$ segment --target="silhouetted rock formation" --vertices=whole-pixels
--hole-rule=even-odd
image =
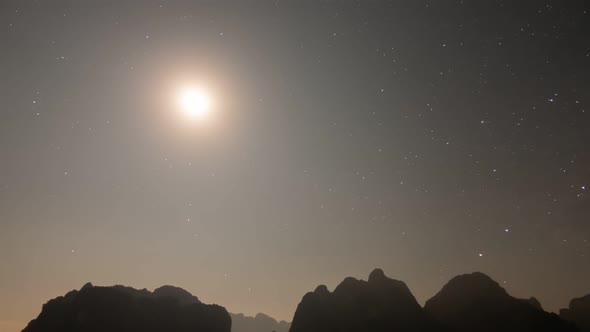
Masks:
[[[426,302],[424,310],[441,323],[457,332],[534,332],[559,332],[576,331],[575,327],[571,324],[562,320],[555,314],[544,312],[537,301],[533,304],[528,300],[518,299],[511,296],[493,280],[483,273],[474,273],[459,276],[452,279],[432,298]]]
[[[177,300],[181,306],[192,304],[200,303],[197,297],[193,295],[187,291],[181,288],[173,286],[166,285],[158,288],[153,291],[153,296],[161,298],[166,297],[172,298]]]
[[[562,309],[560,312],[560,317],[568,321],[575,323],[581,332],[590,332],[590,294],[580,298],[576,298],[571,301],[568,309]]]
[[[561,309],[560,316],[545,312],[537,299],[518,299],[511,296],[497,283],[484,274],[476,272],[452,278],[422,309],[404,282],[387,278],[381,269],[375,269],[369,276],[368,281],[346,278],[331,292],[323,284],[305,295],[296,310],[292,325],[284,321],[279,322],[268,316],[260,313],[253,317],[246,317],[242,314],[229,314],[222,306],[202,304],[199,299],[183,289],[171,286],[163,286],[151,292],[145,289],[139,290],[126,286],[96,287],[88,283],[78,291],[74,290],[45,304],[39,316],[30,322],[23,332],[267,332],[506,332],[590,332],[590,295],[572,300],[568,309]]]
[[[369,276],[368,281],[358,280],[350,277],[341,282],[331,294],[325,286],[318,286],[314,292],[307,293],[299,304],[295,313],[290,332],[336,332],[353,331],[357,332],[404,331],[419,331],[423,332],[432,331],[440,331],[424,312],[404,282],[387,278],[381,269],[376,269]]]
[[[532,297],[528,299],[528,303],[532,305],[534,307],[540,310],[543,310],[541,303],[534,297]]]
[[[258,313],[255,317],[251,317],[241,314],[236,314],[230,313],[232,321],[232,332],[273,332],[271,331],[280,332],[288,332],[291,324],[285,321],[278,322],[273,318],[262,313]]]
[[[74,290],[61,297],[55,298],[44,305],[42,311],[38,317],[30,322],[23,332],[129,332],[133,331],[144,332],[231,332],[231,319],[227,311],[221,306],[203,304],[194,296],[182,289],[170,286],[161,287],[152,292],[145,289],[139,290],[124,286],[102,287],[96,287],[89,283],[78,291]]]

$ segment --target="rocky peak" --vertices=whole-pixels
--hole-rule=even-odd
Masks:
[[[587,295],[580,298],[573,299],[570,301],[569,308],[560,310],[560,317],[568,321],[575,323],[581,332],[590,332],[590,294]]]
[[[420,332],[438,331],[432,321],[428,318],[407,287],[403,282],[388,278],[381,269],[375,269],[369,276],[368,281],[347,277],[330,293],[325,286],[318,286],[314,292],[306,294],[298,305],[293,321],[290,332],[322,332],[367,331],[376,332],[397,331]]]
[[[327,287],[328,286],[322,285],[318,285],[320,286],[317,286],[313,293],[321,296],[324,295],[329,295],[330,293]]]
[[[368,281],[369,283],[378,282],[380,281],[390,279],[386,277],[383,270],[378,268],[376,268],[369,274]]]
[[[554,314],[547,313],[542,310],[538,301],[518,299],[511,296],[496,282],[483,273],[476,272],[459,276],[452,279],[432,298],[426,302],[425,311],[445,326],[455,331],[462,332],[474,331],[485,332],[494,332],[498,331],[509,332],[558,332],[575,331],[574,327],[562,320]]]
[[[179,301],[181,305],[193,304],[194,303],[200,303],[198,298],[187,291],[181,288],[169,285],[165,285],[154,290],[153,295],[157,297],[166,297],[173,298]]]

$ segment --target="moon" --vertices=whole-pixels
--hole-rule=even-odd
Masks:
[[[178,104],[180,109],[187,117],[192,119],[199,118],[203,118],[207,116],[211,111],[211,99],[207,91],[199,87],[186,87],[181,89],[178,95]]]

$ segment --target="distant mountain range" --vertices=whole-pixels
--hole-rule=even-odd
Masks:
[[[247,317],[242,314],[230,314],[221,306],[204,304],[196,297],[181,288],[170,286],[163,286],[151,292],[122,286],[98,287],[88,283],[78,291],[74,290],[45,304],[39,316],[30,322],[23,332],[126,332],[130,331],[151,332],[359,332],[518,332],[590,332],[590,295],[571,300],[569,308],[561,310],[559,315],[545,312],[536,298],[520,299],[512,297],[496,282],[486,275],[478,272],[459,276],[452,279],[433,297],[422,308],[404,282],[388,278],[381,269],[375,269],[369,276],[367,281],[346,277],[331,293],[326,286],[321,285],[303,297],[296,310],[292,324],[284,321],[279,321],[260,313],[253,317]]]
[[[255,317],[249,317],[242,314],[241,313],[237,314],[230,313],[231,318],[232,322],[232,332],[289,332],[291,324],[285,321],[278,321],[271,317],[262,313],[258,313]]]

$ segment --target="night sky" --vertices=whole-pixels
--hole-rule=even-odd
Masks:
[[[0,1],[0,331],[17,331],[38,315],[44,302],[90,281],[98,285],[120,284],[151,289],[167,283],[183,287],[208,303],[219,303],[232,312],[263,313],[290,321],[301,297],[321,283],[332,289],[347,275],[366,279],[372,269],[379,266],[392,278],[404,280],[422,304],[454,275],[475,271],[487,273],[516,297],[536,296],[547,310],[554,311],[590,291],[590,9],[583,1],[178,1]],[[191,118],[179,110],[178,91],[194,84],[205,90],[211,103],[207,116]]]

